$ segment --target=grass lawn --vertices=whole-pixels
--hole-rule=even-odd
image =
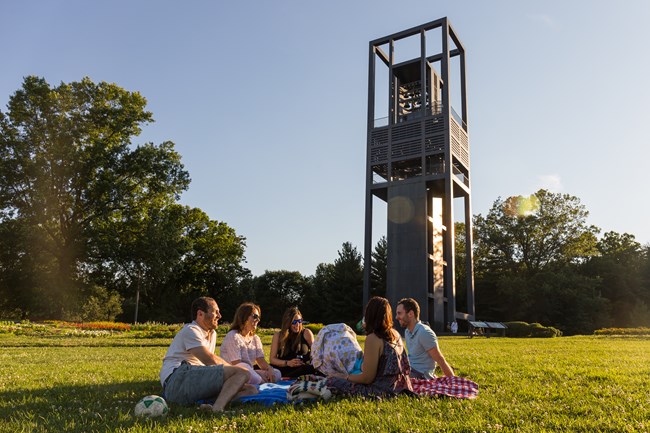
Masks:
[[[212,433],[226,431],[276,432],[367,432],[384,431],[407,432],[508,432],[512,431],[531,432],[560,431],[573,432],[650,432],[650,337],[566,337],[550,339],[532,339],[441,337],[441,348],[458,375],[472,379],[481,386],[477,400],[463,400],[401,397],[391,400],[341,399],[322,404],[288,405],[269,409],[254,405],[233,405],[226,415],[216,416],[173,405],[167,418],[155,420],[139,419],[132,416],[134,405],[143,395],[161,393],[158,372],[170,339],[86,338],[55,338],[0,335],[0,432],[155,432]],[[270,336],[263,337],[267,352]]]

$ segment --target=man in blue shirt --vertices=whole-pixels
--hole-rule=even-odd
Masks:
[[[437,336],[429,326],[424,324],[419,320],[420,308],[417,302],[411,298],[404,298],[399,301],[396,308],[396,319],[405,330],[405,340],[407,348],[409,361],[411,366],[411,377],[416,378],[432,379],[435,378],[434,371],[437,363],[446,377],[454,376],[454,372],[440,351],[438,345]]]

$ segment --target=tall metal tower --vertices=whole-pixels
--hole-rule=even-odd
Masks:
[[[420,303],[422,320],[428,320],[437,332],[443,331],[449,321],[474,319],[474,294],[472,256],[472,224],[471,220],[469,147],[465,71],[465,49],[446,18],[441,19],[371,41],[369,45],[369,73],[364,264],[364,306],[371,293],[370,270],[371,266],[373,211],[373,196],[387,202],[387,228],[388,258],[386,295],[393,306],[403,297],[412,297]],[[463,199],[465,231],[465,263],[455,263],[454,198]],[[464,281],[456,288],[456,269],[464,266]],[[466,308],[457,309],[457,296],[465,300]],[[409,59],[408,53],[418,56]]]

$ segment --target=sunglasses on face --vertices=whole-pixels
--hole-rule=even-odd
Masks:
[[[291,321],[292,325],[301,324],[303,323],[303,320],[301,319],[296,319],[296,320]]]
[[[251,315],[252,319],[258,321],[260,320],[260,316],[257,314],[255,313]]]

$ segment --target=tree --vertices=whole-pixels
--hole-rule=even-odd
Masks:
[[[297,271],[289,271],[282,270],[278,271],[266,271],[261,276],[254,278],[254,296],[255,302],[259,304],[263,313],[261,323],[265,326],[270,326],[279,327],[281,324],[282,315],[287,308],[291,306],[299,306],[307,289],[309,284],[308,280]]]
[[[382,236],[377,243],[374,250],[371,254],[371,269],[370,276],[371,280],[370,291],[370,296],[378,296],[385,297],[387,285],[387,269],[388,249],[388,245],[386,237]]]
[[[207,295],[217,298],[223,317],[231,317],[242,298],[240,283],[250,271],[242,267],[246,240],[225,223],[212,220],[200,209],[175,204],[159,209],[150,207],[141,219],[129,219],[128,223],[109,224],[94,244],[99,248],[92,266],[94,279],[112,287],[126,298],[128,306],[124,320],[131,320],[134,316],[136,294],[140,293],[139,320],[185,321],[188,317],[191,301],[198,296]]]
[[[103,287],[88,287],[90,293],[87,297],[82,309],[80,319],[86,321],[114,321],[119,314],[122,313],[122,298],[118,293],[109,291]]]
[[[309,285],[306,291],[300,308],[304,318],[309,321],[315,323],[323,323],[327,321],[327,316],[328,312],[326,306],[328,295],[333,277],[334,265],[330,263],[320,263],[317,267],[313,276],[309,276]]]
[[[33,235],[21,221],[8,219],[0,222],[0,312],[6,319],[28,319],[32,311],[48,308],[42,295],[43,289],[38,283],[47,278],[47,270],[51,268],[52,263],[40,248],[27,248],[33,245],[38,245],[39,238]]]
[[[528,197],[519,196],[511,197],[506,200],[497,199],[486,216],[478,215],[474,218],[477,273],[487,269],[491,272],[502,273],[522,272],[530,276],[549,266],[583,262],[587,258],[596,254],[596,235],[599,230],[594,226],[588,226],[586,222],[588,212],[577,197],[566,194],[553,193],[542,189]]]
[[[344,242],[340,250],[331,270],[331,274],[329,284],[329,290],[324,294],[327,301],[325,312],[325,318],[328,323],[340,322],[355,323],[362,317],[363,313],[362,299],[363,293],[363,273],[362,256],[350,242]]]
[[[0,112],[0,223],[12,221],[27,234],[19,247],[24,253],[38,257],[39,271],[31,284],[47,301],[40,305],[23,305],[35,317],[64,318],[80,306],[79,295],[84,292],[84,267],[91,251],[99,251],[93,244],[94,239],[106,226],[145,214],[150,207],[163,208],[172,203],[189,184],[189,178],[171,141],[160,145],[146,144],[132,148],[130,140],[141,132],[141,125],[152,121],[152,114],[145,110],[146,100],[139,93],[126,91],[116,85],[103,82],[97,84],[88,79],[52,87],[42,78],[26,77],[21,88],[10,97],[7,114]],[[29,237],[39,240],[34,245],[28,242]]]
[[[609,300],[611,307],[611,318],[614,326],[638,326],[639,320],[643,316],[644,306],[646,302],[650,301],[650,290],[644,282],[643,267],[646,259],[644,249],[635,239],[634,235],[610,231],[605,233],[597,243],[598,255],[591,258],[584,268],[585,274],[597,278],[599,282],[597,289],[599,295]]]
[[[465,259],[466,261],[466,243],[465,224],[462,222],[454,222],[455,238],[455,269],[456,299],[456,308],[460,311],[466,311],[467,299],[467,276]]]
[[[599,229],[586,223],[588,212],[577,197],[540,190],[528,197],[516,196],[505,200],[497,199],[486,216],[478,215],[474,217],[476,302],[478,314],[483,317],[498,320],[514,320],[537,321],[557,327],[568,333],[583,332],[608,321],[608,302],[597,293],[598,278],[580,273],[581,267],[592,257],[598,253],[596,235]]]

